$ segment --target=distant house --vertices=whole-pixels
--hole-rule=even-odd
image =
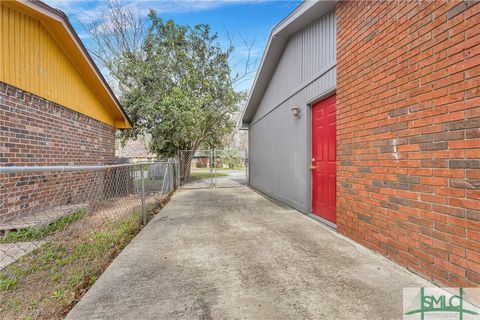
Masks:
[[[131,128],[131,124],[126,114],[90,56],[64,13],[38,1],[0,1],[0,61],[0,166],[25,165],[96,164],[109,164],[115,162],[115,129]]]
[[[236,123],[236,130],[226,137],[223,142],[223,148],[231,150],[248,150],[248,132],[239,128],[241,125],[242,112],[238,111],[233,113],[231,117]]]
[[[115,163],[115,133],[117,129],[126,129],[132,127],[128,117],[69,22],[65,14],[39,1],[0,1],[0,166],[100,165]],[[80,179],[69,179],[77,185],[64,185],[61,196],[59,183],[43,175],[32,178],[18,174],[0,174],[0,221],[7,216],[25,214],[29,208],[54,201],[60,205],[80,201],[82,187]]]
[[[480,3],[476,1],[306,1],[273,28],[242,118],[243,127],[249,131],[249,184],[264,193],[334,228],[339,232],[439,284],[451,286],[480,286]]]
[[[151,161],[159,158],[149,150],[149,144],[151,140],[151,135],[145,135],[133,140],[127,140],[123,146],[120,141],[117,140],[116,147],[116,156],[121,159],[128,162],[140,162]]]

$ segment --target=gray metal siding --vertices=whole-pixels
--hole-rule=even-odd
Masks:
[[[266,114],[279,105],[287,98],[308,83],[314,80],[315,76],[325,68],[329,66],[335,65],[336,55],[336,27],[335,12],[332,11],[305,28],[291,36],[267,88],[262,98],[252,122]]]
[[[258,190],[291,206],[303,212],[310,212],[310,174],[308,166],[310,157],[309,108],[308,104],[321,95],[335,88],[336,80],[335,55],[336,45],[335,13],[331,12],[295,34],[291,36],[280,61],[263,97],[258,109],[249,128],[250,160],[250,185]],[[291,107],[299,107],[301,111],[301,118],[292,117]]]
[[[313,76],[324,67],[328,65],[336,60],[336,31],[335,14],[333,12],[316,21],[304,30],[306,31],[302,33],[303,57],[302,81],[306,81]]]

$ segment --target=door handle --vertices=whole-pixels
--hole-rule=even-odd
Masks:
[[[310,166],[310,170],[312,170],[312,171],[316,169],[316,166],[312,165]]]

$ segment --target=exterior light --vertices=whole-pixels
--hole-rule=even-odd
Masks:
[[[299,118],[300,118],[301,112],[300,108],[296,107],[292,107],[294,108],[291,108],[292,113],[294,117]]]

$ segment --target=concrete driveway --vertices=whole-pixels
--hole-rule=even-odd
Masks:
[[[246,187],[226,189],[179,190],[167,206],[152,220],[111,265],[69,315],[66,319],[402,319],[402,287],[433,286],[384,258],[338,235],[334,232],[296,211],[275,203]]]

